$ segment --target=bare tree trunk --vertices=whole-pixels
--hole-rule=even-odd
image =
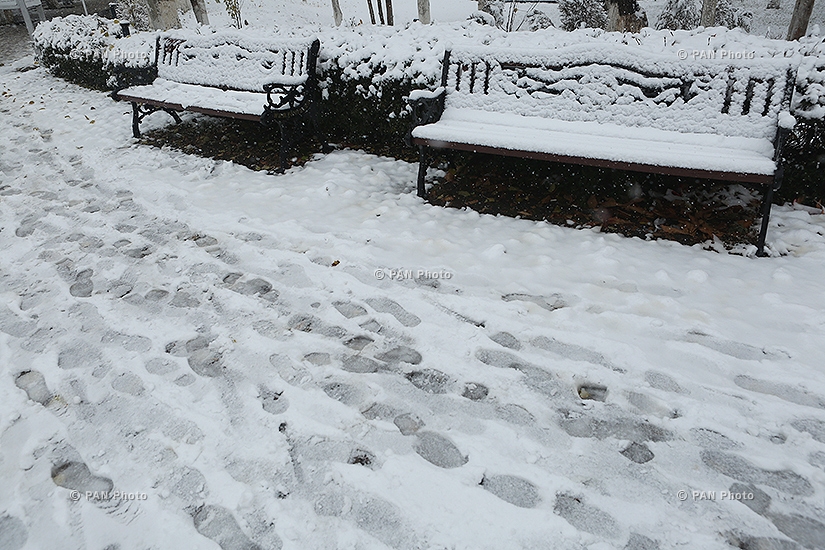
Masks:
[[[164,30],[180,27],[180,22],[178,14],[178,4],[176,0],[148,0],[150,24],[154,29]]]
[[[343,16],[342,12],[340,7],[339,0],[332,0],[332,4],[334,20],[336,26],[340,26],[342,22]]]
[[[386,0],[387,22],[388,25],[392,26],[394,23],[393,13],[392,0]]]
[[[202,25],[209,25],[209,22],[205,2],[205,0],[191,0],[192,7],[196,18],[197,22]]]
[[[610,31],[629,32],[633,33],[638,32],[648,24],[646,13],[641,10],[636,0],[608,0],[606,5],[608,20],[606,30]]]
[[[806,34],[808,25],[812,12],[814,4],[814,0],[797,0],[795,6],[788,32],[787,39],[789,41],[798,39]]]
[[[427,25],[431,23],[430,8],[430,0],[418,0],[417,4],[418,6],[418,15],[419,21],[423,24]]]
[[[715,26],[716,20],[716,12],[718,0],[704,0],[703,3],[700,21],[700,25],[706,28]]]

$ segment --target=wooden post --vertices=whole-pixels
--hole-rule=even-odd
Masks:
[[[378,9],[379,21],[381,25],[385,24],[384,15],[383,11],[382,0],[376,0],[377,7]]]
[[[392,26],[394,23],[392,3],[392,0],[386,0],[387,22],[388,25]]]
[[[33,34],[34,28],[29,12],[24,0],[17,0],[17,4],[21,12],[26,26],[28,31],[29,35]]]
[[[700,21],[700,25],[706,28],[713,27],[716,23],[716,12],[718,0],[703,0],[702,9]]]
[[[423,24],[428,25],[431,23],[430,8],[430,0],[417,0],[418,11],[418,15],[419,21]]]
[[[810,18],[813,10],[814,0],[797,0],[795,6],[788,32],[787,40],[791,41],[799,38],[805,36]]]
[[[367,0],[367,2],[369,10],[371,22],[371,24],[375,25],[376,23],[375,15],[374,10],[372,3],[372,0]]]

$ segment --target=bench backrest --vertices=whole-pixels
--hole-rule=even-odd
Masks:
[[[594,121],[691,133],[704,133],[774,139],[779,111],[789,109],[798,58],[730,60],[685,60],[622,45],[578,45],[539,53],[507,50],[479,49],[454,50],[445,54],[441,84],[447,89],[446,108],[468,108],[574,121]]]
[[[317,39],[282,41],[254,39],[235,33],[218,33],[210,35],[196,36],[172,31],[163,33],[157,38],[156,61],[159,77],[177,82],[201,85],[225,89],[263,92],[265,84],[273,83],[288,84],[300,84],[316,79],[316,65],[320,43]]]

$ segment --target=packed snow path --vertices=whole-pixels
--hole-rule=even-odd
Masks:
[[[823,217],[805,210],[776,208],[771,236],[784,257],[758,260],[686,247],[428,206],[413,196],[415,165],[352,151],[338,151],[276,177],[234,165],[137,144],[129,135],[129,107],[34,70],[21,74],[0,66],[0,477],[0,549],[191,549],[482,549],[825,548],[825,385],[822,356],[825,328]],[[139,500],[102,500],[94,492],[134,492]],[[722,491],[748,495],[749,501],[723,497]],[[160,113],[148,123],[167,123]]]

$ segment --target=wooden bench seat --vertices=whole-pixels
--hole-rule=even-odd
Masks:
[[[794,58],[752,59],[741,62],[708,60],[688,61],[627,46],[583,44],[540,53],[486,48],[470,48],[445,52],[440,89],[413,93],[410,98],[414,116],[409,140],[420,149],[418,195],[425,196],[424,180],[432,149],[452,149],[636,171],[765,185],[765,200],[757,253],[762,256],[772,195],[782,182],[781,152],[785,140],[795,121],[789,111],[798,60]]]

